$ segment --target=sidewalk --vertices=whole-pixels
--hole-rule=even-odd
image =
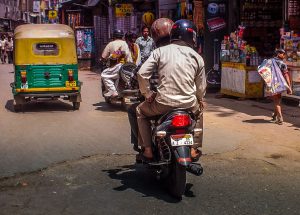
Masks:
[[[204,135],[203,152],[208,155],[221,153],[225,154],[230,158],[246,158],[262,160],[271,164],[279,166],[283,168],[289,168],[300,169],[300,117],[300,108],[297,106],[282,105],[283,109],[284,124],[280,125],[270,122],[272,111],[273,113],[273,103],[265,103],[265,101],[247,100],[239,100],[236,98],[215,98],[215,94],[208,94],[206,97],[206,106],[204,114]]]

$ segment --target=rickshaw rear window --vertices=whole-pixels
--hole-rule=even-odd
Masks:
[[[37,44],[33,44],[33,53],[36,55],[49,56],[53,55],[54,56],[59,54],[59,48],[57,44],[55,43],[35,43]]]

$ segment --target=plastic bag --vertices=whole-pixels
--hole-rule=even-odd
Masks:
[[[278,65],[274,59],[265,59],[262,64],[258,67],[258,73],[260,74],[264,81],[266,85],[265,89],[267,97],[268,96],[270,96],[282,93],[288,89],[288,85],[285,79],[282,74],[282,72]]]

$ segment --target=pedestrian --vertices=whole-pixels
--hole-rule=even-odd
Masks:
[[[6,50],[8,58],[8,63],[11,64],[13,63],[13,40],[11,36],[8,36],[8,39],[6,45]]]
[[[285,51],[282,49],[275,49],[275,55],[273,58],[266,60],[259,66],[258,71],[264,80],[266,84],[265,89],[265,95],[273,100],[274,104],[274,110],[271,121],[281,125],[283,124],[283,120],[281,104],[282,93],[286,91],[288,94],[292,94],[291,84],[287,66],[283,61],[285,58]]]
[[[128,31],[125,35],[125,40],[128,46],[129,50],[130,51],[133,62],[135,64],[138,66],[141,62],[141,55],[140,51],[139,46],[135,43],[137,36],[135,33]]]
[[[7,58],[6,47],[7,41],[5,35],[2,35],[1,38],[0,43],[1,49],[0,53],[1,51],[1,60],[2,64],[6,63],[6,56]]]
[[[139,47],[141,52],[141,61],[144,62],[147,60],[151,53],[155,48],[155,43],[153,39],[149,36],[149,28],[146,26],[145,25],[142,29],[142,36],[140,37],[136,40],[136,45],[137,43]]]
[[[190,20],[179,20],[174,23],[170,34],[171,44],[154,50],[150,56],[138,72],[138,80],[141,93],[144,95],[146,100],[137,107],[137,117],[139,133],[139,144],[144,150],[141,157],[144,161],[149,162],[153,160],[153,155],[151,141],[151,126],[149,118],[166,113],[177,108],[183,108],[188,109],[195,113],[202,113],[202,103],[206,88],[206,79],[205,75],[204,62],[201,56],[194,50],[197,46],[196,42],[197,31],[196,26]],[[159,78],[157,93],[150,90],[150,85],[149,80],[154,70],[158,70]],[[191,150],[191,155],[193,159],[198,159],[201,153],[198,149],[201,145],[194,144]]]

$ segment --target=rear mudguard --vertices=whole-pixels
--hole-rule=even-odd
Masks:
[[[188,146],[180,146],[178,147],[177,147],[173,149],[174,151],[175,158],[177,163],[178,163],[183,166],[187,167],[192,163],[191,154],[191,148]]]

